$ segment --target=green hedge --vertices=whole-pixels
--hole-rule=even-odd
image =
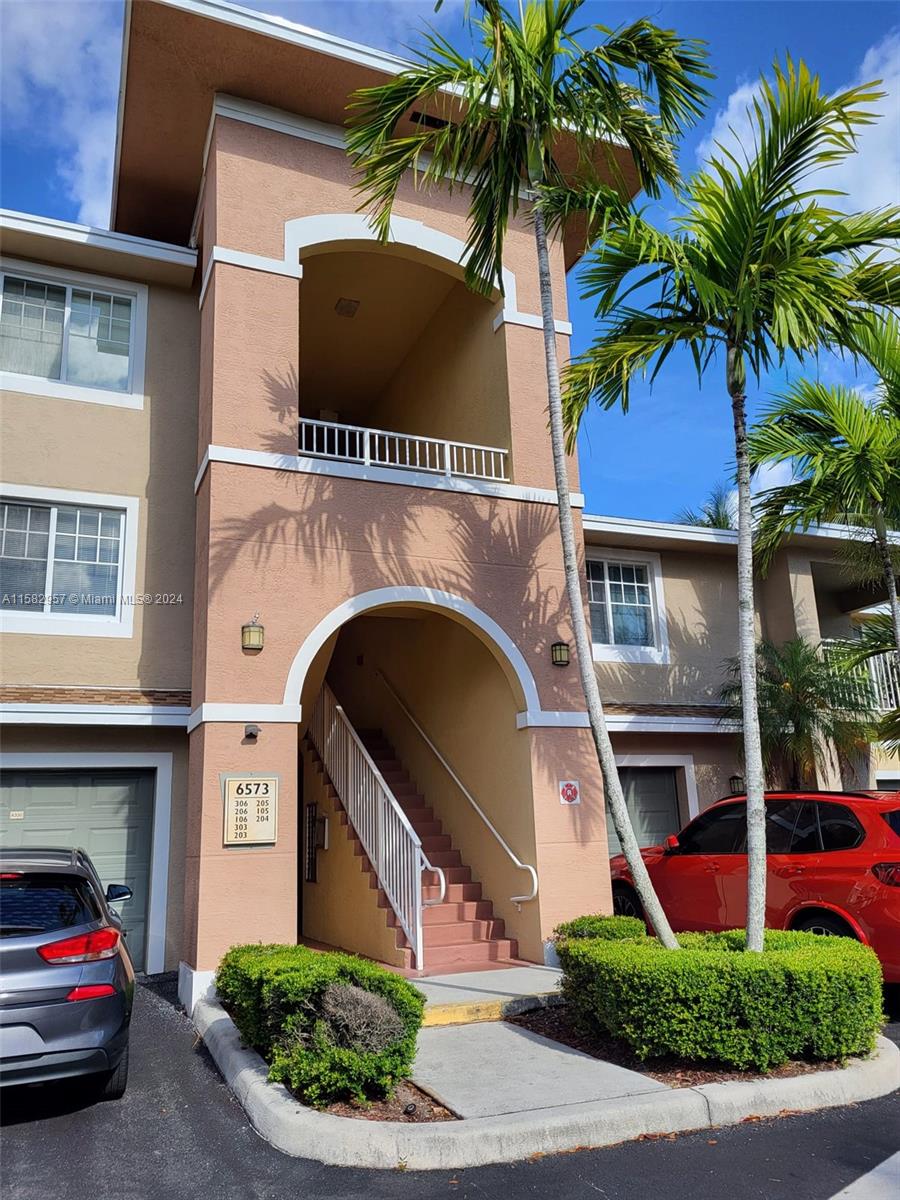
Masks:
[[[568,1004],[589,1027],[625,1040],[640,1058],[670,1055],[689,1062],[709,1061],[765,1071],[792,1058],[827,1060],[871,1052],[882,1021],[882,972],[874,951],[852,939],[795,932],[766,931],[764,953],[746,953],[743,930],[716,934],[686,934],[679,937],[682,949],[668,952],[653,937],[634,941],[570,938],[561,940],[557,947],[564,974],[562,988]]]
[[[633,940],[647,937],[645,923],[636,917],[593,914],[579,917],[559,925],[555,931],[556,937],[560,939],[577,938],[594,938],[606,940]]]
[[[390,1095],[399,1081],[409,1075],[416,1050],[416,1037],[422,1021],[424,998],[407,980],[369,961],[346,954],[316,952],[300,946],[274,945],[241,945],[233,948],[224,956],[216,976],[217,989],[246,1042],[256,1048],[270,1064],[270,1078],[283,1082],[309,1103],[320,1107],[342,1098],[361,1102]],[[387,1049],[373,1051],[340,1044],[323,1013],[323,997],[328,986],[347,983],[384,999],[397,1014],[402,1033]]]

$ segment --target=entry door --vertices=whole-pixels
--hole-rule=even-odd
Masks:
[[[154,771],[85,770],[13,770],[0,773],[0,844],[8,848],[83,848],[90,856],[104,887],[111,883],[124,883],[133,889],[133,899],[113,906],[122,917],[129,950],[137,971],[144,969],[149,896],[154,788]]]
[[[679,813],[676,780],[676,769],[671,767],[623,768],[619,771],[628,810],[640,846],[645,847],[662,843],[668,835],[679,832],[681,824]],[[607,817],[608,842],[610,856],[621,854],[621,847],[610,818]]]

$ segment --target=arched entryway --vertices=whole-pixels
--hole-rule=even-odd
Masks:
[[[397,935],[393,912],[367,871],[371,864],[347,818],[354,797],[335,795],[328,782],[341,789],[337,771],[328,767],[328,754],[353,755],[354,766],[342,785],[354,793],[371,785],[360,780],[373,767],[412,825],[432,866],[443,870],[443,880],[425,874],[424,946],[426,970],[458,969],[521,957],[542,959],[536,891],[534,809],[529,738],[517,729],[516,714],[533,703],[534,682],[517,648],[488,617],[459,598],[447,595],[441,602],[383,588],[319,624],[297,656],[285,696],[302,695],[304,722],[301,726],[304,822],[301,936],[406,966],[418,965],[408,952],[410,938]],[[328,849],[315,849],[314,838],[323,843],[321,817],[328,818]],[[331,707],[326,718],[318,718],[324,689]],[[438,882],[447,889],[440,905]],[[394,840],[391,853],[404,854]],[[321,721],[330,721],[330,736]]]

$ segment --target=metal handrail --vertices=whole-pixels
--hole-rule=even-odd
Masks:
[[[858,683],[870,685],[874,696],[876,707],[883,712],[900,706],[900,674],[893,651],[871,656],[858,666]],[[834,645],[843,647],[846,643],[840,639],[823,639],[822,645],[825,658],[828,663]],[[848,676],[851,681],[854,677]]]
[[[508,451],[502,448],[462,442],[305,417],[301,417],[299,424],[299,454],[331,460],[351,462],[366,466],[377,466],[493,481],[506,482],[509,478],[507,463]]]
[[[411,823],[329,687],[324,683],[310,721],[309,734],[351,823],[374,869],[379,882],[414,952],[416,969],[424,968],[424,944],[422,908],[442,903],[446,894],[446,877],[442,869],[431,864]],[[433,900],[423,901],[421,878],[426,869],[438,878],[439,896]]]
[[[499,844],[516,867],[530,874],[532,883],[531,894],[510,897],[511,902],[520,907],[522,903],[533,901],[537,896],[539,883],[538,876],[535,868],[521,861],[496,828],[447,760],[426,732],[383,672],[377,667],[375,672],[409,720]]]

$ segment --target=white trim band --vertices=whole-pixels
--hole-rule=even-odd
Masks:
[[[278,723],[299,724],[301,717],[301,707],[299,703],[269,704],[256,704],[222,703],[202,703],[191,712],[187,720],[187,729],[189,733],[203,723]]]
[[[535,488],[513,484],[449,477],[428,473],[379,467],[270,452],[210,445],[204,455],[195,479],[194,492],[199,490],[210,463],[216,462],[296,473],[300,473],[487,496],[504,499],[554,505],[558,504],[557,493],[550,489]],[[584,508],[583,493],[572,493],[570,499],[572,508]]]
[[[191,709],[182,706],[150,705],[62,704],[5,702],[0,704],[0,724],[21,725],[150,726],[186,728]]]
[[[202,309],[213,268],[218,262],[253,270],[300,279],[303,273],[302,266],[298,261],[293,263],[215,245],[211,251],[204,274],[198,301],[198,308]]]
[[[741,723],[722,720],[714,717],[698,716],[676,716],[629,714],[611,714],[606,716],[606,722],[609,732],[715,734],[732,734],[741,732]]]
[[[7,230],[35,235],[97,248],[102,250],[128,254],[141,259],[192,268],[197,264],[197,252],[189,248],[89,226],[57,220],[48,217],[4,209],[0,209],[0,232]]]
[[[493,328],[495,332],[504,324],[512,324],[540,330],[543,330],[543,318],[539,315],[520,312],[506,306],[497,313],[493,321]],[[557,334],[571,336],[574,328],[570,322],[561,320],[554,320],[554,326]]]

